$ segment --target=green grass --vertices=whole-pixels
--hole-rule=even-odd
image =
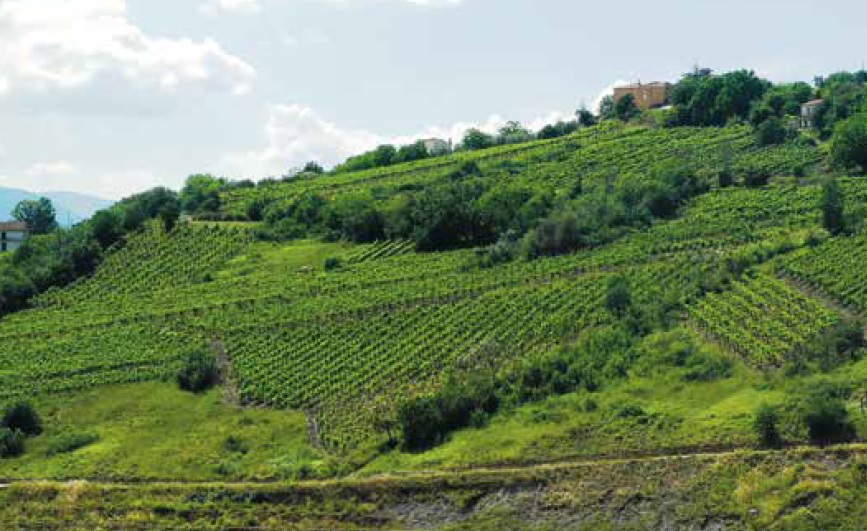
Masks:
[[[25,455],[17,459],[0,461],[0,478],[88,478],[125,480],[155,478],[171,478],[193,480],[294,478],[302,470],[314,470],[323,464],[320,454],[308,446],[305,415],[297,412],[237,408],[223,403],[220,389],[197,395],[181,392],[174,385],[165,383],[145,383],[104,388],[71,396],[57,396],[36,402],[46,429],[42,435],[28,440]],[[231,451],[225,441],[230,435],[239,439],[247,453]],[[57,452],[78,439],[91,442],[69,452]]]
[[[487,426],[458,431],[444,444],[422,453],[407,453],[396,450],[378,457],[361,471],[361,475],[406,471],[432,470],[567,460],[590,460],[637,456],[696,453],[759,447],[753,425],[756,409],[762,402],[781,407],[820,381],[845,383],[862,393],[867,379],[867,358],[825,374],[787,377],[783,374],[759,372],[736,360],[731,377],[708,382],[684,382],[678,369],[663,367],[650,374],[634,374],[627,380],[592,393],[581,391],[522,406],[494,416]],[[862,414],[857,399],[853,398],[847,405],[860,441],[867,439],[867,415]],[[806,436],[802,429],[789,428],[785,435],[790,444],[807,444]],[[637,416],[623,416],[626,405],[639,407],[645,413]]]
[[[225,279],[268,271],[274,274],[291,274],[301,272],[307,268],[320,271],[324,270],[324,263],[327,258],[342,256],[355,246],[345,242],[322,242],[314,240],[298,240],[288,244],[280,243],[257,242],[249,246],[246,252],[230,261],[217,273],[216,278]]]

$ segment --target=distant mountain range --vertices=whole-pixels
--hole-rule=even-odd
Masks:
[[[20,201],[25,200],[37,199],[41,197],[45,197],[51,200],[57,212],[57,220],[62,226],[71,225],[90,217],[97,211],[111,206],[115,201],[108,200],[93,196],[73,192],[57,191],[38,193],[20,189],[0,187],[0,221],[11,219],[11,212]]]

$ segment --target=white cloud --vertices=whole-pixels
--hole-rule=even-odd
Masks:
[[[78,170],[74,165],[66,161],[55,161],[51,162],[37,162],[30,166],[25,172],[27,175],[40,177],[51,176],[65,176],[77,174]]]
[[[261,4],[256,0],[209,0],[199,6],[200,11],[208,15],[213,15],[224,12],[226,13],[253,14],[259,13],[262,9]]]
[[[289,169],[313,160],[329,166],[342,162],[350,156],[364,152],[382,144],[405,145],[424,138],[436,138],[451,139],[457,144],[469,129],[476,128],[489,133],[495,133],[508,121],[497,114],[480,123],[461,122],[446,126],[432,126],[412,135],[387,136],[360,129],[345,128],[322,117],[313,109],[300,105],[273,105],[269,110],[265,133],[266,147],[234,153],[223,158],[214,170],[232,177],[260,178],[271,175],[281,175]],[[530,129],[537,130],[546,124],[569,118],[565,112],[553,112],[524,124]]]
[[[199,10],[206,15],[214,15],[223,13],[228,14],[243,14],[247,15],[260,13],[263,9],[261,0],[207,0],[199,5]],[[382,3],[388,1],[395,3],[413,4],[414,5],[430,7],[440,7],[455,6],[463,4],[466,0],[320,0],[320,2],[341,5],[355,5],[378,2]]]
[[[595,99],[591,108],[592,111],[598,113],[603,99],[614,94],[614,88],[622,86],[628,84],[629,82],[622,79],[618,79],[613,83],[603,89],[600,93]]]
[[[116,87],[120,83],[146,92],[173,93],[182,88],[193,87],[242,94],[250,90],[256,75],[255,69],[243,60],[226,52],[217,42],[211,39],[196,41],[186,38],[166,38],[149,35],[129,21],[125,0],[1,0],[0,5],[0,33],[3,43],[0,47],[0,97],[14,93],[33,93],[45,95],[84,88],[107,79]]]

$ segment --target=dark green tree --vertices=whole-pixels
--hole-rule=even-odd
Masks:
[[[12,213],[14,218],[25,223],[30,231],[35,234],[46,234],[56,229],[58,225],[56,221],[56,212],[52,202],[48,199],[43,197],[37,200],[25,200],[18,203]]]
[[[477,129],[469,129],[466,133],[461,143],[461,148],[468,150],[478,150],[491,147],[496,144],[494,137]]]
[[[779,415],[776,409],[763,402],[758,407],[754,421],[754,429],[761,444],[766,447],[774,447],[779,445],[781,441],[781,437],[778,426],[779,422]]]
[[[863,172],[867,172],[867,113],[862,113],[840,122],[835,128],[831,142],[831,159],[838,167],[848,169],[857,169]]]
[[[631,94],[626,94],[616,101],[614,108],[614,114],[616,118],[622,121],[628,121],[640,114],[640,111],[636,105],[634,96]]]
[[[583,106],[576,111],[576,116],[578,123],[579,127],[590,127],[596,125],[597,122],[596,118],[590,110]]]
[[[42,422],[40,416],[32,405],[28,402],[20,402],[10,405],[5,411],[0,426],[15,431],[19,431],[27,436],[34,436],[42,433]]]
[[[216,361],[213,355],[203,350],[195,350],[188,355],[177,375],[177,381],[180,389],[196,393],[206,390],[216,384],[219,378]]]
[[[837,180],[832,178],[825,181],[822,186],[822,194],[821,205],[823,225],[830,233],[836,235],[844,232],[845,228],[844,200],[842,191]]]
[[[631,306],[632,302],[631,289],[628,280],[624,277],[619,275],[609,279],[606,288],[606,307],[615,315],[621,317],[625,316]]]

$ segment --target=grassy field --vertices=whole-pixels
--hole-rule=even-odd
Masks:
[[[44,478],[48,479],[89,478],[107,480],[183,479],[187,480],[252,479],[290,479],[298,476],[301,471],[323,466],[323,455],[308,445],[306,420],[302,413],[249,408],[242,409],[225,404],[219,388],[201,395],[180,392],[175,384],[155,382],[102,388],[69,396],[47,397],[36,402],[46,428],[42,435],[28,440],[26,454],[18,459],[0,460],[0,478]]]

